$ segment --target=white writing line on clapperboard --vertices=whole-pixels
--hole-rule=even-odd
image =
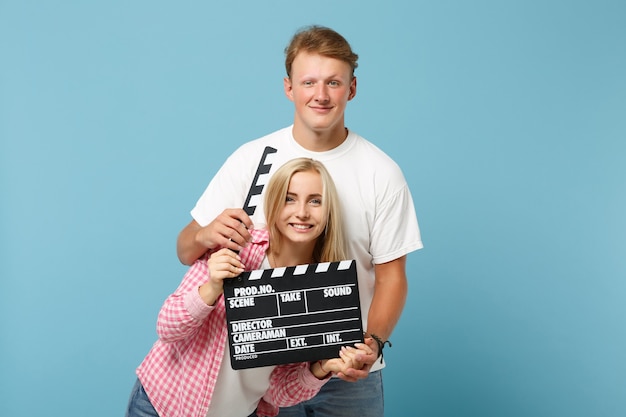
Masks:
[[[347,345],[361,341],[360,339],[344,340],[341,339],[339,333],[327,334],[322,332],[318,333],[307,334],[306,337],[325,336],[322,346]],[[278,352],[282,352],[286,349],[279,349],[267,350],[260,352],[256,352],[253,343],[245,342],[234,344],[235,350],[235,357],[240,356],[242,354],[254,353],[257,355],[269,354]],[[293,350],[306,349],[311,347],[305,344],[301,344],[297,345],[293,345],[289,346],[289,350]],[[264,339],[267,340],[280,340],[284,339],[288,340],[292,339],[297,341],[305,339],[305,337],[294,337],[290,338],[283,337],[276,339]],[[361,329],[357,326],[356,328],[345,330],[347,332],[358,331]],[[260,340],[252,340],[250,342],[258,341]]]
[[[344,296],[351,295],[354,284],[347,284],[328,287],[329,286],[315,287],[306,289],[275,292],[270,283],[264,285],[235,288],[233,297],[229,299],[229,308],[251,307],[255,305],[254,298],[266,296],[273,296],[280,297],[281,302],[301,301],[300,295],[303,291],[305,293],[316,291],[323,290],[324,298]],[[308,304],[307,309],[308,312]]]

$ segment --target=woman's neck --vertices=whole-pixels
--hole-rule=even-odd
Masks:
[[[299,247],[296,245],[291,245],[287,243],[283,243],[280,251],[275,251],[270,244],[267,253],[271,268],[293,266],[313,263],[313,250],[314,246],[303,248]]]

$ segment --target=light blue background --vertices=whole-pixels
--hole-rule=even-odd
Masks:
[[[410,293],[407,306],[386,353],[389,365],[384,374],[388,416],[618,417],[626,414],[626,4],[622,1],[347,1],[232,1],[0,1],[0,275],[0,416],[123,416],[135,369],[155,339],[155,317],[164,298],[176,287],[185,270],[174,255],[177,232],[190,220],[189,211],[220,164],[239,144],[291,123],[294,109],[282,93],[283,49],[296,28],[312,23],[327,24],[344,34],[360,56],[358,93],[347,112],[347,126],[375,142],[402,166],[413,193],[426,248],[409,256]]]

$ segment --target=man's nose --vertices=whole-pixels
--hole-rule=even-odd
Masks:
[[[329,100],[328,87],[325,83],[319,83],[316,87],[316,97],[315,97],[317,101],[324,102]]]

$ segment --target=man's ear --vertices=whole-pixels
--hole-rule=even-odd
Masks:
[[[285,94],[289,100],[293,101],[293,92],[292,83],[289,77],[284,77],[283,81]]]
[[[357,87],[357,78],[355,77],[353,77],[350,84],[350,91],[348,97],[348,101],[352,100],[356,95]]]

